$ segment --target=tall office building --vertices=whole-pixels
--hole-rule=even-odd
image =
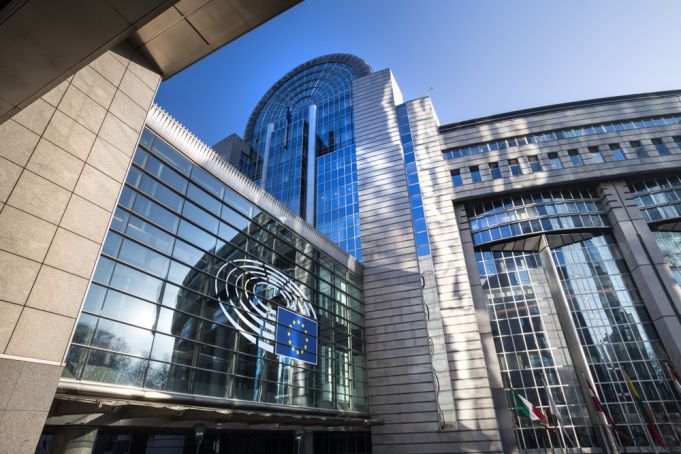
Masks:
[[[317,58],[295,68],[273,85],[255,108],[249,120],[241,143],[232,135],[213,146],[218,151],[223,150],[241,171],[353,256],[361,260],[361,252],[355,143],[354,137],[352,84],[355,79],[370,74],[372,70],[368,64],[355,56],[338,54]],[[243,152],[244,142],[250,151]]]
[[[681,91],[624,96],[543,107],[441,126],[428,97],[404,101],[390,69],[376,71],[350,55],[328,55],[299,66],[274,85],[254,111],[243,139],[231,136],[211,149],[151,102],[159,81],[287,7],[289,1],[257,6],[217,0],[206,2],[151,2],[130,10],[109,8],[107,2],[89,2],[71,18],[85,45],[55,60],[47,44],[68,35],[50,26],[50,16],[38,2],[10,3],[0,37],[11,40],[31,32],[34,39],[17,41],[28,47],[42,43],[41,63],[6,54],[18,73],[36,75],[0,84],[0,189],[0,452],[91,453],[173,452],[398,453],[503,452],[674,452],[681,447],[681,385],[674,380],[681,367],[681,247]],[[224,35],[214,17],[235,19]],[[91,26],[94,13],[108,18]]]
[[[286,75],[269,90],[252,115],[245,133],[252,153],[239,162],[244,173],[318,227],[322,219],[345,226],[346,211],[330,211],[327,219],[319,216],[328,184],[324,159],[344,144],[337,131],[318,127],[328,119],[315,110],[323,98],[348,98],[335,126],[351,125],[351,151],[333,176],[355,183],[361,256],[351,250],[336,227],[329,237],[362,259],[370,416],[383,424],[371,428],[374,452],[526,451],[564,448],[579,452],[652,451],[679,447],[681,418],[678,388],[672,379],[681,364],[678,279],[677,194],[681,137],[679,92],[653,93],[571,103],[440,125],[428,97],[404,102],[390,70],[374,72],[349,55],[329,55],[303,64]],[[520,414],[519,402],[528,402],[548,417],[548,427]],[[332,186],[340,205],[344,192]],[[331,91],[342,79],[350,82]]]

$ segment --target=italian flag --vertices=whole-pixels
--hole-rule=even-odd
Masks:
[[[544,426],[548,428],[548,420],[546,415],[537,407],[518,393],[515,389],[510,388],[513,412],[518,416],[526,417],[533,421],[540,421]]]

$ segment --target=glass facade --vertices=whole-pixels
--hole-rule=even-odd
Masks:
[[[573,190],[571,191],[549,191],[516,196],[476,205],[470,208],[469,213],[471,230],[473,234],[473,241],[477,245],[499,241],[515,237],[559,230],[588,229],[604,227],[606,222],[599,202],[596,195],[587,190]]]
[[[265,102],[255,110],[245,136],[255,152],[252,161],[242,163],[241,170],[299,215],[306,219],[339,246],[357,259],[361,259],[361,250],[356,159],[353,130],[352,81],[370,70],[338,61],[327,61],[305,67],[277,85],[265,98]]]
[[[398,124],[403,153],[403,161],[406,175],[412,221],[418,256],[430,255],[430,244],[420,188],[417,164],[415,159],[413,142],[412,141],[406,104],[402,104],[396,107]]]
[[[657,244],[674,276],[677,282],[681,285],[681,227],[677,224],[681,216],[681,177],[677,175],[629,183],[629,188],[635,198],[636,203],[650,227]]]
[[[367,411],[361,278],[328,256],[185,157],[145,129],[122,192],[67,357],[64,378],[247,401],[351,411]],[[282,343],[279,329],[288,330],[288,348],[315,351],[315,361],[305,362],[273,353],[275,344]],[[295,312],[299,326],[285,326],[273,315],[281,306]]]
[[[560,332],[560,326],[547,288],[548,284],[539,254],[535,252],[478,250],[475,254],[490,318],[497,356],[506,388],[515,390],[536,405],[548,408],[547,392],[551,392],[561,414],[568,439],[572,440],[569,446],[591,447],[596,445],[583,395],[579,392],[578,381],[565,341]],[[549,446],[563,446],[553,433],[553,438],[549,443],[547,431],[524,418],[516,418],[516,438],[523,450]]]
[[[594,447],[600,443],[594,428],[598,423],[589,417],[584,397],[589,395],[580,383],[575,364],[583,360],[596,394],[624,436],[614,432],[619,450],[638,447],[650,452],[653,443],[625,381],[625,371],[651,409],[656,426],[669,446],[679,446],[681,410],[669,376],[663,365],[667,357],[631,277],[617,244],[608,232],[609,227],[594,193],[587,191],[563,190],[530,194],[469,207],[468,213],[476,251],[476,258],[504,383],[507,389],[514,389],[546,413],[550,413],[548,391],[559,408],[565,429],[562,433],[551,433],[526,418],[515,417],[516,437],[521,447],[531,449],[569,446]],[[579,346],[568,344],[564,333],[575,330]],[[518,238],[530,235],[541,239],[541,243],[515,242]],[[580,235],[561,236],[553,233],[575,232],[578,228]]]

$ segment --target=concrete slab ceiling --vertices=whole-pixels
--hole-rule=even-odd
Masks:
[[[139,29],[129,38],[129,42],[141,50],[159,68],[165,80],[193,63],[296,4],[302,0],[181,0],[172,7]]]
[[[296,4],[302,0],[137,0],[0,0],[0,67],[0,124],[70,76],[100,55],[126,39],[146,57],[166,79],[205,56]]]

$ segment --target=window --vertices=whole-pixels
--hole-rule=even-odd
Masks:
[[[531,172],[537,172],[542,170],[542,167],[540,162],[538,156],[534,155],[535,156],[529,156],[527,157],[530,167]]]
[[[547,154],[550,168],[555,170],[563,168],[561,163],[560,158],[557,152],[551,152]]]
[[[458,187],[463,185],[463,181],[459,169],[456,169],[451,171],[452,182],[455,187]]]
[[[681,148],[681,136],[674,136],[673,139],[677,146],[677,147]]]
[[[642,145],[640,141],[632,141],[629,143],[638,158],[644,158],[648,156],[647,152],[643,146]]]
[[[481,182],[482,180],[482,176],[480,172],[479,166],[471,166],[469,169],[471,177],[473,183]]]
[[[573,167],[582,166],[583,162],[578,150],[576,149],[570,149],[572,150],[568,150],[568,155],[572,164]]]
[[[508,162],[511,172],[511,174],[515,176],[522,175],[523,173],[520,165],[518,159],[509,159]]]
[[[494,162],[489,164],[490,171],[492,179],[498,179],[502,178],[501,167],[500,169],[499,164],[498,162]]]
[[[660,156],[665,156],[670,154],[669,150],[660,138],[654,138],[656,139],[651,139],[652,143],[655,147],[657,151]]]
[[[592,163],[603,163],[604,159],[602,154],[598,147],[599,146],[593,146],[588,148],[590,155]]]
[[[677,124],[681,124],[681,116],[666,116],[625,121],[613,123],[603,123],[545,132],[541,133],[496,141],[475,144],[462,147],[443,150],[444,159],[454,159],[488,151],[493,151],[521,145],[542,143],[564,139],[631,130]]]
[[[617,161],[621,161],[626,159],[626,158],[619,144],[610,144],[609,147],[612,153],[613,159]]]

